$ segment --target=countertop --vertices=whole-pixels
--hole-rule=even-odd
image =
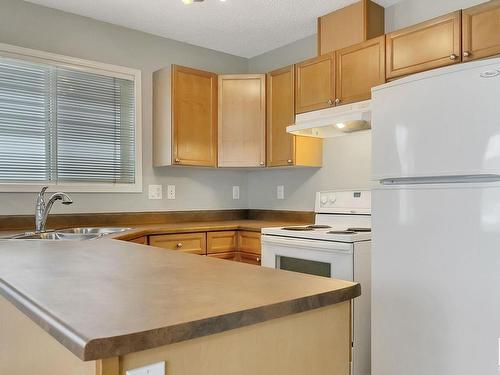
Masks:
[[[360,295],[360,284],[277,270],[183,253],[111,239],[104,239],[76,242],[70,241],[0,240],[0,294],[82,360],[93,360],[122,355],[212,334],[345,301]],[[212,228],[219,230],[243,229],[256,230],[264,224],[245,222],[198,223],[196,227],[179,224],[148,226],[123,235],[139,236],[144,234],[177,233],[183,228],[191,231]]]

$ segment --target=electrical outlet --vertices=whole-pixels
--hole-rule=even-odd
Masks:
[[[129,370],[126,371],[126,375],[165,375],[165,362],[161,362],[154,364],[135,369]]]
[[[283,200],[284,198],[284,185],[278,185],[277,188],[277,199],[279,200]]]
[[[148,185],[148,199],[153,200],[161,200],[162,198],[162,185]]]
[[[176,189],[175,185],[167,185],[167,199],[171,200],[175,200],[176,198]]]
[[[240,198],[240,187],[238,186],[233,186],[232,188],[232,192],[233,200],[239,200]]]

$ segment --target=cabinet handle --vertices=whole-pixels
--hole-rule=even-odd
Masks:
[[[257,257],[256,260],[258,262],[260,262],[261,261],[260,257]]]
[[[263,162],[264,161],[260,162],[260,166],[264,166],[266,164]]]
[[[472,54],[468,51],[464,51],[463,54],[464,57],[470,57],[471,55]]]
[[[183,244],[181,243],[179,243],[175,246],[178,248],[182,248],[183,246]]]
[[[337,105],[341,103],[341,99],[340,98],[336,98],[335,100],[335,104],[337,104]]]
[[[287,163],[291,164],[293,162],[290,158],[289,160],[288,158]]]
[[[332,99],[329,99],[327,102],[328,105],[333,105],[333,103]]]
[[[452,54],[449,56],[450,60],[454,61],[455,60],[456,60],[458,56],[456,54]]]
[[[175,163],[179,163],[180,161],[179,157],[178,159],[177,157],[175,160]]]

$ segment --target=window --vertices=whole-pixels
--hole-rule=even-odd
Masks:
[[[70,191],[141,191],[140,124],[140,71],[64,57],[0,44],[0,191],[33,191],[45,184]]]

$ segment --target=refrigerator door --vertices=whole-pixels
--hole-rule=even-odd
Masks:
[[[411,76],[374,88],[372,94],[373,179],[377,180],[412,177],[500,175],[500,58],[493,59],[457,65]]]
[[[473,374],[497,375],[499,369],[500,307],[500,186],[453,185],[412,188],[382,188],[372,191],[373,214],[372,267],[372,375],[469,375]]]

